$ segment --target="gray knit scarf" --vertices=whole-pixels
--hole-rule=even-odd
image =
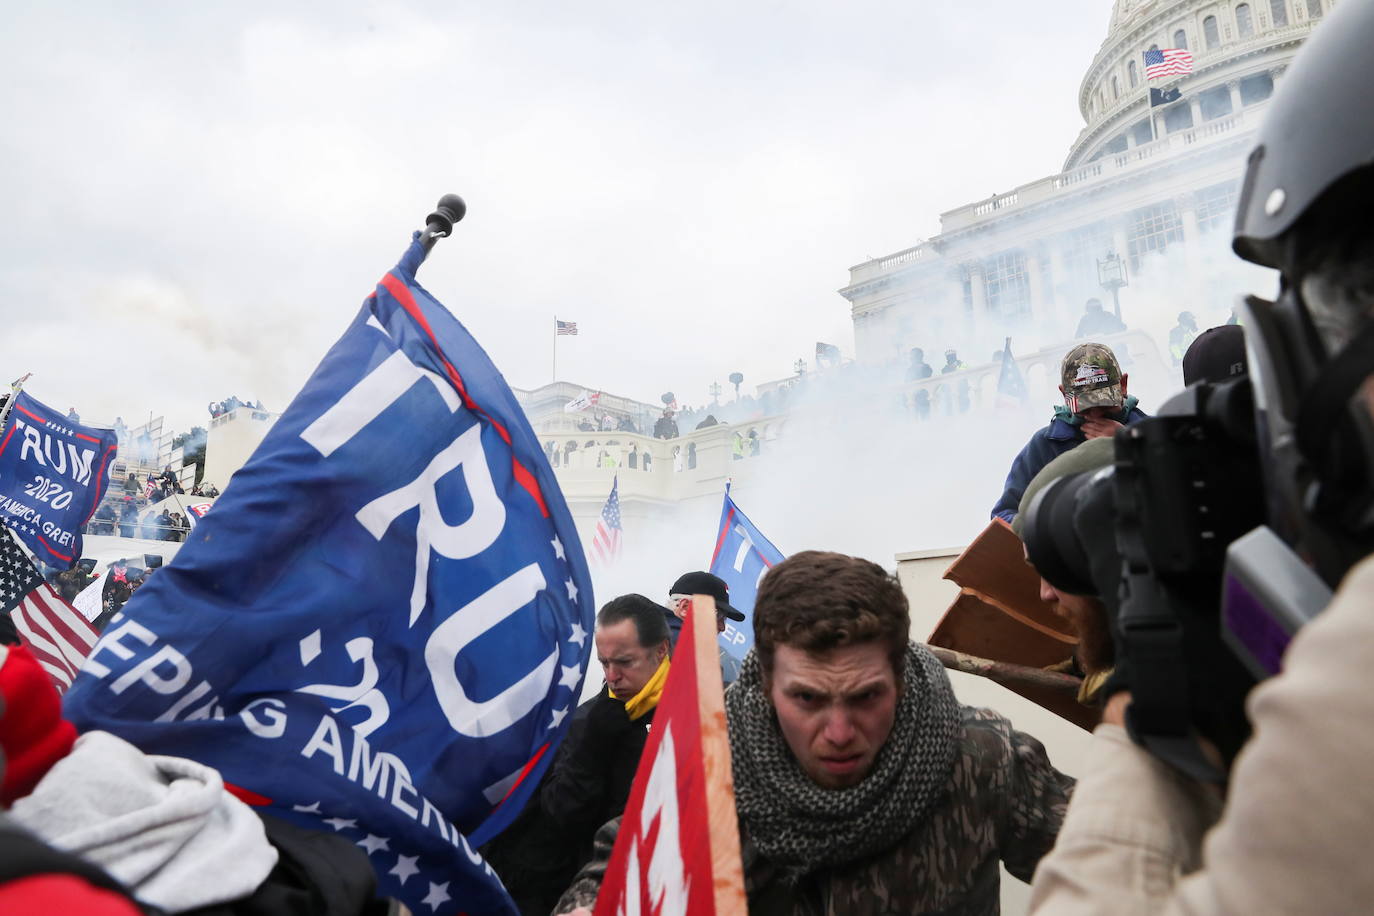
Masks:
[[[931,811],[943,796],[953,766],[961,712],[943,667],[930,651],[913,643],[908,645],[903,672],[903,690],[897,706],[893,730],[863,782],[845,789],[822,789],[805,774],[789,750],[763,686],[759,660],[752,650],[745,658],[739,680],[725,693],[737,810],[752,843],[794,883],[812,870],[855,862],[892,846]]]

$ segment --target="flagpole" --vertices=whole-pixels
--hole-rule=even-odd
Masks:
[[[7,421],[18,394],[22,391],[24,383],[31,377],[32,373],[27,373],[15,381],[11,385],[11,392],[2,410],[0,410],[0,429],[3,429]]]
[[[426,218],[426,227],[422,234],[423,244],[426,255],[430,252],[439,239],[450,236],[454,224],[462,220],[466,212],[466,205],[462,198],[455,194],[446,194],[439,200],[435,211]]]

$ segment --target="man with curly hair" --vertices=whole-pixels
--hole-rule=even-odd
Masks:
[[[895,578],[872,562],[835,553],[809,551],[793,555],[773,568],[761,582],[754,611],[755,647],[745,659],[740,678],[725,694],[745,881],[750,913],[783,914],[865,913],[996,914],[999,910],[999,861],[1025,882],[1054,843],[1074,782],[1051,766],[1042,744],[990,710],[960,706],[942,666],[926,648],[910,641],[908,603]],[[618,827],[614,820],[598,833],[595,855],[560,901],[556,913],[593,905]]]

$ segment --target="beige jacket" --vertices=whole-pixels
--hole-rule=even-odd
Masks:
[[[1285,671],[1254,691],[1247,704],[1256,732],[1237,760],[1224,811],[1208,833],[1218,811],[1207,790],[1167,768],[1130,742],[1120,726],[1100,725],[1054,850],[1041,862],[1033,881],[1031,913],[1055,916],[1086,914],[1353,914],[1374,912],[1374,560],[1371,556],[1352,570],[1329,608],[1294,640],[1285,658]]]

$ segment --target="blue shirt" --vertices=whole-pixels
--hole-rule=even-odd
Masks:
[[[1036,431],[1014,460],[1005,482],[1003,493],[992,510],[991,516],[1001,518],[1009,523],[1015,518],[1023,494],[1030,482],[1041,469],[1056,457],[1072,449],[1087,440],[1080,426],[1071,425],[1056,417],[1046,427]],[[1132,408],[1124,421],[1127,426],[1147,418],[1147,414],[1137,408]]]

